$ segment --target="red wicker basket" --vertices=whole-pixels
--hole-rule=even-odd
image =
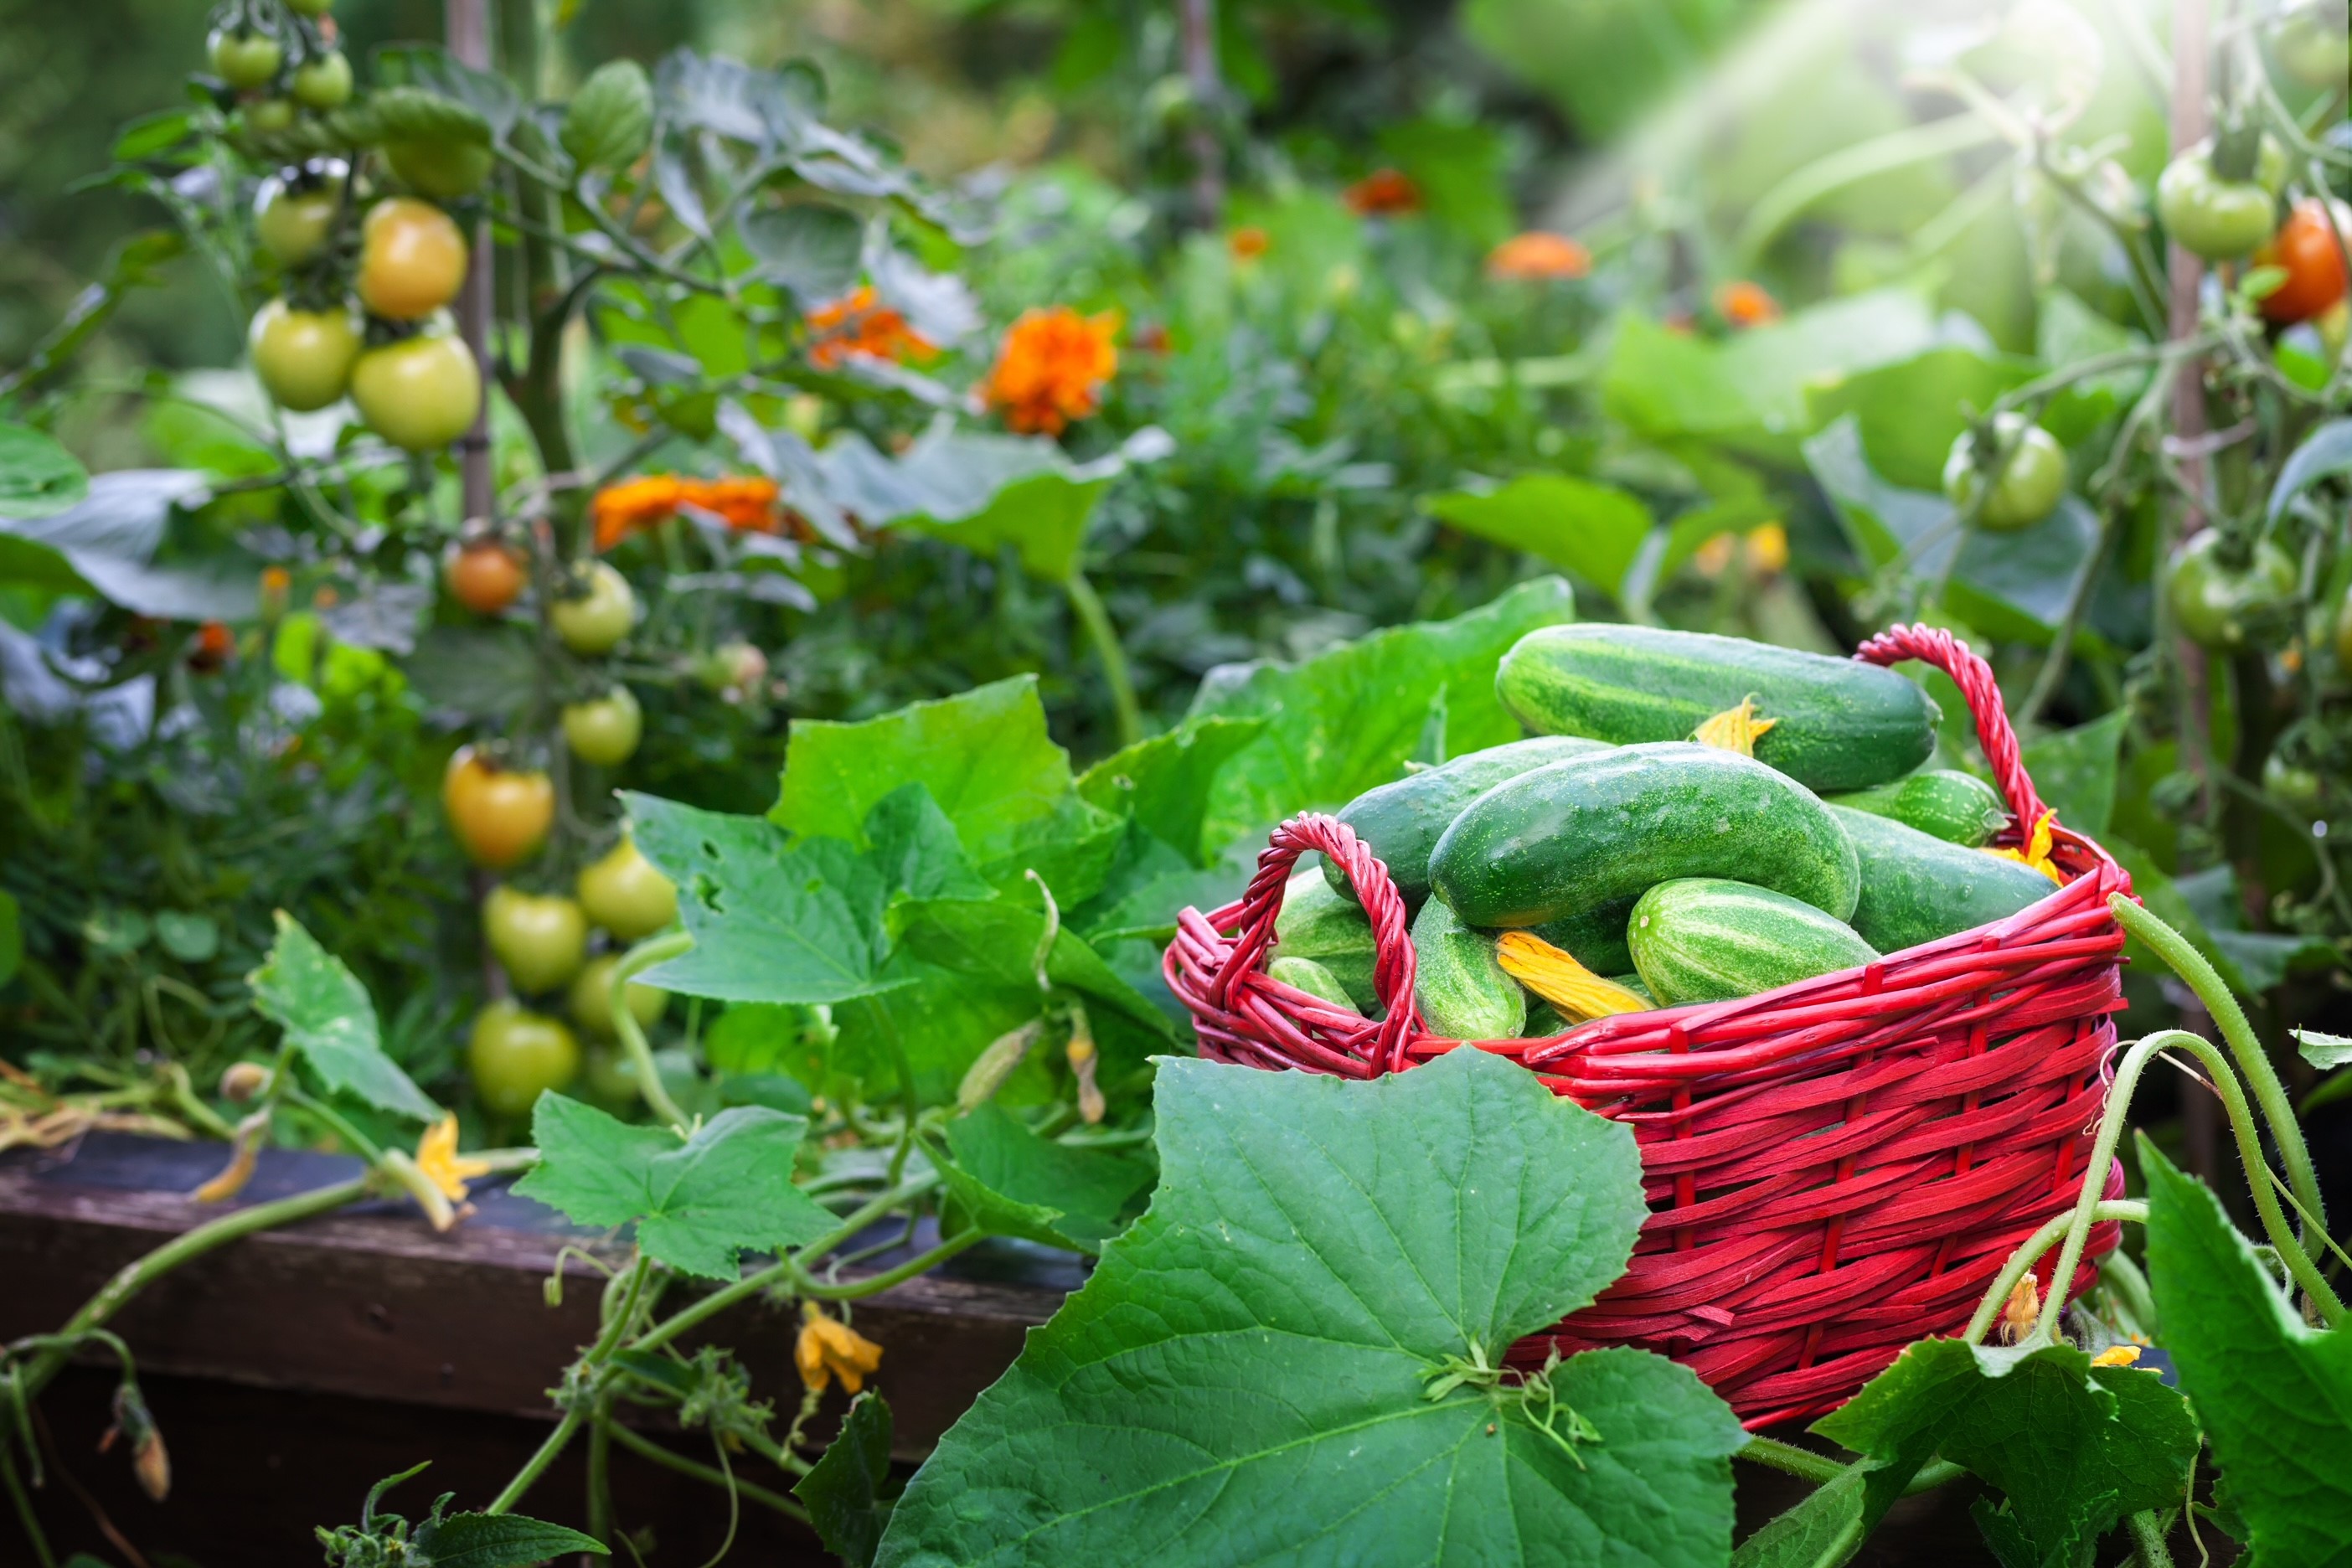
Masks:
[[[2078,1192],[2089,1156],[2120,994],[2121,932],[2105,901],[2130,880],[2094,841],[2057,826],[2052,857],[2068,885],[2016,916],[1850,970],[1740,1000],[1602,1017],[1553,1037],[1470,1042],[1528,1065],[1555,1091],[1634,1129],[1651,1208],[1629,1271],[1591,1308],[1513,1348],[1515,1364],[1598,1345],[1641,1344],[1688,1364],[1754,1427],[1832,1410],[1917,1337],[1958,1331],[2008,1254]],[[1170,985],[1193,1015],[1202,1054],[1215,1060],[1366,1079],[1430,1059],[1465,1043],[1424,1033],[1412,1001],[1415,964],[1404,909],[1382,864],[1336,818],[1308,813],[1278,826],[1243,899],[1206,916],[1187,909],[1162,965]],[[1313,849],[1340,861],[1364,896],[1379,950],[1374,980],[1386,1014],[1378,1023],[1337,1009],[1265,973],[1283,889],[1298,857]],[[1918,658],[1950,673],[1971,707],[1984,753],[2015,816],[2000,842],[2016,845],[2042,813],[1990,668],[1962,643],[1931,627],[1895,627],[1867,643],[1855,657],[1881,665]],[[2120,1227],[2097,1227],[2068,1296],[2082,1291]]]

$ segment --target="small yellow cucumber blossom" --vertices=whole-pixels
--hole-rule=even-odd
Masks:
[[[387,1151],[383,1157],[383,1169],[415,1199],[437,1232],[449,1231],[465,1211],[468,1180],[488,1174],[496,1167],[489,1162],[457,1153],[458,1121],[449,1113],[425,1130],[413,1158],[402,1151]]]
[[[854,1331],[846,1323],[826,1316],[815,1301],[803,1302],[803,1323],[795,1346],[794,1360],[804,1384],[813,1393],[823,1393],[836,1375],[845,1390],[854,1394],[862,1389],[865,1379],[877,1371],[884,1349]]]

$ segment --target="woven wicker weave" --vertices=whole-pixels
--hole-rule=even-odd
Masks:
[[[1635,1130],[1651,1206],[1630,1271],[1592,1307],[1513,1349],[1516,1364],[1601,1344],[1637,1344],[1668,1354],[1695,1370],[1753,1427],[1834,1409],[1915,1338],[1958,1331],[2009,1252],[2073,1200],[2087,1163],[2120,996],[2121,932],[2105,901],[2130,881],[2094,841],[2057,826],[2052,857],[2068,884],[2014,917],[1850,970],[1745,999],[1604,1017],[1553,1037],[1473,1042],[1526,1064],[1556,1091]],[[1243,899],[1206,916],[1186,910],[1163,963],[1169,984],[1193,1014],[1203,1056],[1219,1060],[1366,1079],[1433,1058],[1465,1043],[1425,1034],[1412,1002],[1414,963],[1404,909],[1380,861],[1336,818],[1307,813],[1277,828]],[[1286,879],[1308,850],[1332,857],[1363,893],[1379,950],[1374,982],[1387,1011],[1374,1023],[1269,978],[1265,971]],[[1867,643],[1855,657],[1882,665],[1916,658],[1950,673],[1971,707],[1985,756],[2016,816],[1999,842],[2016,845],[2042,813],[1989,667],[1945,632],[1899,626]],[[2091,1262],[2114,1246],[2118,1226],[2097,1227],[2068,1296],[2088,1286]]]

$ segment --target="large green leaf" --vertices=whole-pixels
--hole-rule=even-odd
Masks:
[[[2123,1515],[2178,1500],[2184,1493],[2199,1436],[2185,1403],[2156,1373],[2133,1367],[2094,1366],[2088,1353],[2070,1343],[2011,1349],[1937,1338],[1915,1343],[1841,1409],[1816,1424],[1812,1430],[1864,1455],[1875,1466],[1865,1479],[1864,1519],[1874,1524],[1927,1459],[1938,1455],[1969,1469],[2006,1495],[2001,1528],[2015,1526],[2039,1563],[2073,1563]]]
[[[973,863],[991,882],[1020,882],[1026,868],[1035,868],[1065,903],[1080,903],[1099,887],[1123,827],[1118,819],[1087,804],[1076,792],[1066,752],[1051,740],[1033,675],[979,687],[953,698],[913,704],[870,721],[852,723],[802,720],[792,727],[781,794],[770,819],[797,837],[855,839],[876,802],[910,782],[922,784],[942,809]]]
[[[1069,1146],[1038,1136],[1026,1123],[992,1101],[950,1121],[945,1128],[946,1156],[933,1158],[964,1221],[992,1234],[1013,1236],[1051,1246],[1093,1254],[1118,1231],[1118,1216],[1130,1197],[1150,1182],[1151,1173],[1143,1163],[1108,1152]]]
[[[1202,828],[1213,783],[1228,760],[1256,739],[1267,721],[1255,718],[1192,718],[1173,731],[1126,747],[1091,766],[1077,781],[1078,793],[1092,805],[1112,815],[1127,817],[1195,864],[1204,858]]]
[[[2179,1171],[2143,1136],[2137,1149],[2150,1208],[2147,1228],[2148,1275],[2163,1326],[2163,1342],[2199,1415],[2220,1467],[2219,1498],[2242,1519],[2249,1532],[2250,1559],[2271,1564],[2342,1565],[2352,1559],[2352,1334],[2310,1328],[2273,1284],[2248,1242],[2231,1226],[2211,1191]]]
[[[0,422],[0,517],[23,519],[47,515],[77,503],[87,492],[89,478],[80,463],[47,434],[18,424]]]
[[[377,1013],[361,980],[284,910],[275,911],[277,937],[264,963],[247,977],[257,1012],[283,1028],[285,1041],[318,1082],[330,1092],[350,1094],[382,1110],[420,1121],[436,1121],[443,1112],[382,1049]]]
[[[1527,631],[1573,618],[1573,597],[1563,580],[1546,578],[1518,585],[1488,605],[1451,620],[1388,628],[1294,666],[1268,660],[1213,669],[1196,694],[1191,717],[1241,716],[1266,719],[1268,729],[1220,772],[1209,797],[1201,844],[1210,853],[1306,808],[1330,809],[1397,775],[1419,742],[1433,701],[1444,699],[1445,754],[1455,755],[1518,738],[1519,730],[1494,695],[1495,672],[1503,654]]]
[[[2114,805],[2120,743],[2129,714],[2121,708],[2075,729],[2046,734],[2026,742],[2021,749],[2023,764],[2045,804],[2059,812],[2059,820],[2072,829],[2095,837],[2106,834]]]
[[[158,559],[173,507],[199,505],[208,493],[205,476],[184,468],[109,471],[89,480],[86,493],[61,510],[28,520],[0,519],[0,581],[22,582],[55,592],[89,593],[132,612],[162,619],[239,621],[252,617],[257,602],[257,562],[236,550],[199,559]]]
[[[582,1225],[604,1227],[635,1222],[638,1245],[646,1255],[680,1271],[713,1279],[734,1279],[740,1251],[786,1247],[813,1241],[835,1228],[835,1217],[793,1184],[795,1156],[806,1129],[804,1119],[761,1106],[725,1109],[683,1141],[670,1129],[627,1124],[579,1101],[551,1092],[541,1095],[533,1115],[533,1139],[541,1159],[514,1189],[558,1209]]]
[[[609,1556],[609,1548],[593,1538],[561,1525],[509,1514],[459,1513],[420,1524],[409,1560],[424,1568],[524,1568],[572,1553]]]
[[[896,1489],[891,1480],[890,1449],[894,1425],[889,1408],[878,1394],[868,1389],[854,1398],[837,1436],[793,1488],[793,1494],[805,1507],[824,1545],[850,1568],[869,1568],[890,1515]]]
[[[1618,596],[1653,523],[1648,509],[1635,496],[1615,487],[1557,472],[1522,475],[1487,492],[1457,491],[1424,498],[1423,510],[1466,532],[1536,556]]]
[[[644,795],[623,794],[639,850],[677,887],[680,919],[696,945],[646,974],[647,983],[687,994],[745,1002],[838,1003],[906,983],[889,968],[890,942],[883,922],[892,890],[877,858],[835,837],[793,843],[763,818],[707,811]]]
[[[1619,319],[1603,374],[1603,398],[1609,413],[1643,435],[1660,439],[1682,437],[1720,437],[1760,427],[1762,416],[1750,397],[1728,371],[1715,347],[1690,335],[1675,332],[1642,315],[1627,314]]]
[[[862,1081],[870,1099],[894,1100],[905,1091],[901,1067],[921,1105],[951,1103],[966,1070],[992,1039],[1040,1016],[1042,999],[1033,978],[1024,974],[1015,982],[991,984],[969,974],[908,959],[893,971],[906,975],[907,983],[881,994],[858,998],[834,1008],[834,1023],[839,1033],[832,1052],[833,1068]]]
[[[985,900],[949,898],[908,902],[895,915],[905,951],[922,963],[993,985],[1034,987],[1034,954],[1046,931],[1043,906],[1024,889]],[[1111,970],[1088,943],[1066,928],[1058,929],[1045,960],[1046,977],[1052,984],[1099,1003],[1170,1044],[1175,1037],[1163,1014]]]
[[[1163,1062],[1155,1096],[1162,1178],[1149,1215],[1106,1249],[1097,1271],[944,1439],[898,1504],[878,1561],[894,1565],[1328,1562],[1722,1564],[1729,1553],[1730,1456],[1745,1440],[1729,1411],[1686,1372],[1646,1352],[1609,1350],[1572,1358],[1548,1383],[1557,1405],[1481,1378],[1441,1386],[1444,1378],[1588,1301],[1622,1270],[1644,1212],[1633,1139],[1497,1058],[1466,1049],[1402,1076],[1367,1084],[1190,1061]],[[1553,1441],[1535,1425],[1547,1417],[1564,1440],[1580,1417],[1598,1439]]]

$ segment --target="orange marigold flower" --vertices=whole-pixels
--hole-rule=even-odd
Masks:
[[[1423,200],[1418,186],[1410,177],[1395,168],[1381,168],[1349,185],[1343,194],[1343,201],[1349,210],[1363,216],[1404,215],[1420,211]]]
[[[1486,261],[1488,276],[1506,280],[1536,281],[1584,278],[1591,271],[1591,257],[1588,247],[1572,238],[1553,233],[1532,231],[1517,235],[1495,247]]]
[[[1008,426],[1017,433],[1057,435],[1073,420],[1087,418],[1097,411],[1102,389],[1117,371],[1118,354],[1114,341],[1120,324],[1116,311],[1085,316],[1066,305],[1025,311],[1007,331],[996,363],[981,389],[984,404],[1002,412]]]
[[[1247,226],[1232,230],[1227,238],[1228,250],[1236,260],[1250,261],[1263,256],[1271,248],[1271,238],[1266,230],[1257,226]]]
[[[855,356],[898,362],[927,358],[938,353],[936,346],[913,330],[899,310],[881,303],[870,284],[810,311],[806,319],[812,336],[808,359],[817,369],[836,370]]]
[[[719,516],[733,530],[774,533],[781,526],[778,511],[779,489],[775,481],[760,476],[732,477],[710,480],[690,479],[673,475],[652,475],[623,481],[599,490],[591,506],[596,549],[608,550],[636,531],[648,528],[689,507]]]
[[[1759,285],[1744,279],[1725,284],[1717,289],[1714,299],[1717,310],[1727,323],[1735,327],[1749,327],[1769,323],[1780,319],[1782,310],[1772,296]]]

